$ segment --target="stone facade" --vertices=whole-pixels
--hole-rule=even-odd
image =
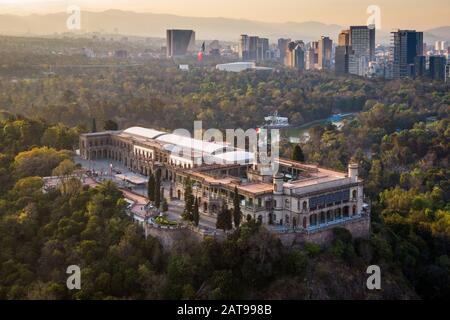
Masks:
[[[346,227],[356,236],[367,236],[370,225],[358,222],[368,220],[370,214],[368,206],[364,204],[363,182],[358,176],[358,165],[350,164],[347,173],[338,172],[285,159],[277,159],[280,171],[274,176],[265,176],[260,173],[258,166],[252,163],[241,163],[207,164],[202,160],[207,156],[214,156],[218,153],[201,150],[191,150],[187,152],[175,151],[178,141],[177,136],[149,129],[139,128],[130,130],[84,134],[80,136],[80,156],[87,160],[106,159],[112,163],[117,162],[134,172],[147,176],[160,169],[162,179],[169,185],[171,198],[183,200],[186,181],[191,181],[194,196],[198,199],[201,214],[216,217],[225,203],[230,209],[233,205],[234,193],[237,188],[244,219],[248,216],[268,226],[273,232],[280,233],[282,238],[309,238],[319,243],[328,237],[330,226]],[[215,144],[209,143],[207,147],[212,150]],[[240,151],[232,148],[226,152]],[[199,142],[192,139],[193,144]]]

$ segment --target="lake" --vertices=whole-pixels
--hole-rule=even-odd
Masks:
[[[317,125],[321,125],[324,126],[330,123],[334,124],[339,129],[341,129],[344,123],[344,120],[348,120],[353,119],[356,115],[356,113],[349,113],[345,114],[339,114],[331,116],[327,118],[314,121],[304,124],[298,127],[292,127],[279,130],[281,131],[281,135],[283,139],[288,139],[289,142],[295,144],[308,142],[310,137],[309,133],[309,129]]]

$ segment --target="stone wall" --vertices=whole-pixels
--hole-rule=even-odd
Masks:
[[[206,237],[213,237],[217,240],[222,241],[226,238],[225,237],[222,232],[218,232],[214,236],[195,231],[188,228],[171,229],[161,228],[154,227],[150,225],[145,226],[147,234],[156,238],[159,240],[164,249],[168,250],[172,248],[177,242],[182,241],[192,241],[192,240],[200,242]]]
[[[294,233],[280,234],[279,237],[282,242],[284,246],[290,247],[295,246],[302,246],[306,242],[314,243],[323,246],[325,246],[333,241],[333,229],[337,227],[344,228],[350,231],[354,239],[355,238],[368,238],[370,235],[370,217],[366,216],[352,221],[348,221],[346,224],[337,226],[331,226],[322,230],[313,232],[305,233]]]

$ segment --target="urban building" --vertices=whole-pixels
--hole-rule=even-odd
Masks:
[[[445,80],[446,83],[449,82],[450,76],[450,60],[449,58],[446,65]]]
[[[269,39],[267,38],[261,38],[257,36],[249,36],[245,34],[241,36],[239,44],[239,58],[243,61],[249,61],[260,62],[266,60],[271,59],[272,55],[270,48]]]
[[[285,66],[299,70],[304,70],[305,68],[305,46],[303,42],[301,41],[297,41],[295,42],[291,42],[288,44],[288,48],[286,52],[285,62]]]
[[[445,47],[446,45],[446,41],[436,41],[435,44],[435,54],[438,55],[443,55],[446,49]]]
[[[372,26],[351,26],[349,32],[349,42],[352,48],[352,53],[349,59],[349,73],[361,76],[366,76],[370,60],[371,61],[375,61],[375,28]]]
[[[395,32],[392,32],[393,38],[392,37],[393,45],[393,77],[397,79],[398,78],[415,77],[415,57],[423,55],[423,32],[417,32],[414,30],[399,30]]]
[[[167,30],[166,41],[167,56],[168,58],[184,56],[194,49],[195,45],[195,32],[192,30],[180,30],[170,29],[172,30]]]
[[[256,62],[232,62],[234,63],[230,63],[220,64],[216,65],[216,69],[221,71],[236,72],[240,72],[248,70],[265,71],[269,71],[273,70],[272,68],[262,67],[256,66]]]
[[[259,37],[255,36],[250,36],[249,39],[249,55],[248,60],[253,61],[257,61],[258,57],[258,53]]]
[[[279,51],[279,61],[284,64],[285,64],[285,60],[287,49],[288,51],[288,46],[291,41],[291,39],[287,39],[279,38],[278,41],[277,47]]]
[[[338,42],[338,46],[350,46],[350,30],[342,30],[340,34],[339,33]]]
[[[333,237],[325,235],[335,227],[344,227],[351,231],[355,237],[368,237],[370,226],[370,209],[364,202],[363,181],[359,176],[357,164],[349,164],[347,173],[335,171],[282,158],[275,159],[279,168],[277,174],[263,175],[263,167],[253,160],[259,156],[221,142],[210,142],[140,127],[133,127],[122,131],[113,131],[83,134],[80,137],[80,156],[88,161],[105,160],[111,163],[117,163],[144,177],[159,171],[164,182],[165,188],[170,188],[170,198],[184,200],[186,184],[190,181],[194,196],[198,201],[202,215],[216,218],[224,204],[231,208],[237,190],[244,219],[249,217],[259,221],[281,237],[291,234],[295,237],[305,237],[310,241],[320,242]]]
[[[318,69],[323,70],[327,70],[331,69],[332,59],[332,40],[328,37],[326,37],[322,36],[318,43]]]
[[[344,46],[337,46],[335,50],[335,71],[336,75],[341,75],[348,74],[349,70],[350,56],[353,55],[352,47],[347,45],[342,45]]]
[[[126,50],[120,49],[122,50],[116,50],[114,53],[115,58],[122,59],[127,59],[128,57],[128,51]]]
[[[307,49],[306,62],[306,66],[307,70],[311,70],[318,69],[318,47],[319,43],[318,41],[314,41],[314,42],[309,43]]]
[[[429,58],[429,75],[431,79],[438,81],[445,81],[446,79],[446,57],[444,56],[432,56],[430,57]]]
[[[426,57],[424,56],[416,56],[414,62],[415,66],[414,67],[415,77],[422,77],[426,76]]]
[[[243,61],[248,61],[249,59],[249,53],[250,49],[249,36],[245,34],[241,36],[239,44],[239,58]]]

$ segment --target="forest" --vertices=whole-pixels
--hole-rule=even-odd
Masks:
[[[269,73],[252,72],[229,74],[198,66],[185,73],[168,61],[148,60],[140,68],[83,69],[60,69],[52,75],[44,73],[46,66],[39,61],[46,53],[37,53],[39,62],[27,59],[34,69],[21,68],[22,76],[11,76],[15,60],[9,55],[0,68],[0,299],[357,299],[450,299],[450,88],[448,84],[409,80],[386,82],[314,72],[303,74],[282,69]],[[79,133],[89,131],[94,117],[99,129],[112,120],[122,128],[137,125],[162,129],[190,128],[195,120],[204,120],[204,127],[230,128],[259,126],[264,117],[276,110],[297,125],[339,112],[359,112],[340,129],[330,124],[313,127],[310,131],[310,141],[300,145],[305,161],[344,171],[350,159],[360,163],[366,191],[372,202],[372,235],[368,240],[354,239],[344,230],[335,228],[335,241],[325,249],[309,243],[302,248],[284,248],[276,238],[254,221],[245,222],[223,244],[210,239],[200,243],[187,239],[169,251],[164,250],[156,238],[144,238],[142,231],[125,215],[125,204],[120,193],[114,185],[106,183],[95,189],[86,189],[76,183],[49,193],[42,193],[43,177],[73,166],[70,159],[77,146]],[[72,264],[82,264],[83,290],[70,293],[65,286],[66,268]],[[372,264],[379,265],[383,271],[382,290],[372,292],[365,288],[365,269]],[[294,152],[294,145],[285,143],[281,150],[288,157]],[[70,63],[83,57],[67,56]]]

